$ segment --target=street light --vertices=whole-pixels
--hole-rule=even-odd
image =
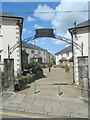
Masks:
[[[51,69],[50,68],[50,52],[49,55],[49,73]]]

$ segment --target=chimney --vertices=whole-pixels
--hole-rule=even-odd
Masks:
[[[70,44],[66,43],[66,47],[70,46]]]
[[[32,43],[34,46],[36,44],[34,40]]]

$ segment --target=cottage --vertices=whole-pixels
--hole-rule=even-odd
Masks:
[[[88,53],[89,55],[88,50],[88,41],[89,43],[88,37],[90,34],[90,30],[89,32],[90,26],[90,20],[88,20],[75,26],[69,29],[69,31],[71,34],[73,42],[73,51],[74,65],[74,80],[77,85],[79,85],[79,81],[78,66],[78,57],[83,56],[84,57],[88,57]]]
[[[14,16],[14,15],[3,12],[0,12],[0,62],[4,63],[3,62],[5,58],[8,58],[8,46],[9,44],[10,48],[14,46],[16,44],[20,43],[21,39],[22,29],[23,22],[23,18],[22,17]],[[19,46],[17,47],[16,48],[13,52],[12,51],[10,57],[14,59],[14,67],[15,75],[17,75],[17,72],[21,70],[21,59],[22,61],[21,56],[21,47]]]
[[[56,58],[56,65],[63,66],[67,64],[70,66],[72,66],[72,46],[69,46],[61,50],[55,54]]]
[[[33,44],[29,43],[23,43],[22,45],[22,49],[26,51],[27,54],[28,52],[28,63],[30,63],[30,61],[34,61],[33,60],[38,62],[41,63],[48,63],[49,62],[49,58],[48,55],[49,57],[48,51],[32,43]]]

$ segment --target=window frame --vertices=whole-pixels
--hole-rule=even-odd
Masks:
[[[35,54],[35,50],[31,50],[31,54]],[[33,52],[32,53],[32,51],[33,51]]]

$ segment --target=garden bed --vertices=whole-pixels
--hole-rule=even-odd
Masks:
[[[31,75],[29,74],[26,76],[22,76],[19,78],[15,79],[15,91],[17,91],[18,89],[18,91],[28,84],[29,84],[40,78],[44,77],[43,72],[44,71],[40,71],[36,73]]]

